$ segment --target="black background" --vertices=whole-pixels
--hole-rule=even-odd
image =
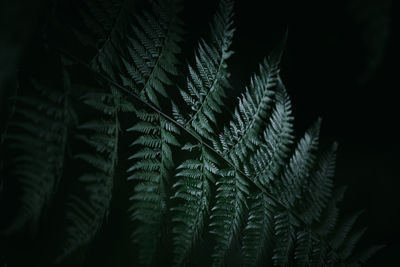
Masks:
[[[371,244],[387,244],[386,248],[371,259],[366,266],[395,266],[400,249],[399,208],[399,142],[396,130],[398,121],[397,102],[398,79],[395,70],[395,48],[399,45],[394,41],[396,18],[391,1],[356,0],[342,1],[299,1],[295,4],[284,1],[253,1],[237,0],[235,7],[235,37],[233,41],[234,54],[229,62],[232,72],[232,81],[236,89],[232,93],[232,103],[244,88],[251,74],[257,71],[258,65],[288,29],[288,39],[281,66],[281,73],[293,104],[296,136],[301,136],[307,127],[319,116],[323,118],[321,141],[322,148],[335,141],[339,142],[336,185],[348,184],[348,188],[342,208],[344,215],[361,209],[365,210],[358,222],[357,227],[368,226],[368,230],[360,245],[365,247]],[[125,200],[124,192],[116,193],[112,205],[115,210],[90,251],[87,263],[102,266],[109,266],[129,254],[129,239],[126,235],[129,222],[120,222],[126,219],[125,207],[117,204]],[[22,8],[8,21],[2,16],[1,27],[5,41],[13,33],[18,37],[15,41],[21,51],[21,61],[28,56],[31,38],[41,26],[49,6],[46,1],[20,2],[27,8]],[[208,34],[208,26],[218,1],[195,1],[187,0],[182,15],[187,33],[184,48],[185,57],[191,59],[199,37]]]

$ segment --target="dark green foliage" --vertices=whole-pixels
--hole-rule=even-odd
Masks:
[[[264,253],[266,258],[267,256],[271,257],[271,251],[273,247],[272,240],[268,237],[273,235],[273,222],[274,202],[266,195],[262,193],[257,193],[249,196],[248,198],[249,212],[246,225],[244,228],[242,245],[243,257],[243,265],[248,266],[255,266],[262,260]]]
[[[123,84],[145,100],[157,106],[159,105],[158,94],[168,98],[168,94],[165,89],[165,85],[172,85],[169,75],[178,75],[176,54],[180,53],[180,49],[177,43],[181,41],[182,27],[182,23],[176,14],[180,9],[179,1],[171,0],[169,1],[156,1],[152,3],[152,14],[146,13],[135,17],[136,23],[129,25],[129,30],[125,33],[123,42],[127,42],[126,51],[126,55],[121,55],[121,59],[125,68],[124,72],[120,74]]]
[[[301,139],[296,141],[293,132],[293,120],[291,102],[279,74],[279,66],[286,37],[263,61],[238,100],[232,114],[224,114],[226,94],[231,88],[228,60],[233,53],[231,46],[233,38],[233,1],[221,0],[212,22],[210,38],[200,39],[192,64],[182,69],[179,58],[183,36],[182,23],[179,18],[180,0],[154,1],[143,4],[144,12],[137,14],[129,1],[97,1],[89,0],[79,6],[83,28],[73,30],[83,44],[94,51],[87,64],[79,61],[80,65],[96,75],[96,81],[86,81],[88,85],[71,85],[67,69],[71,69],[76,60],[71,54],[64,54],[74,62],[63,60],[63,79],[65,84],[62,89],[52,90],[37,84],[38,92],[28,97],[18,96],[16,102],[19,107],[10,124],[5,143],[13,157],[13,175],[18,179],[22,193],[20,212],[4,233],[11,235],[27,224],[37,227],[44,207],[48,205],[61,214],[62,222],[54,218],[59,225],[61,239],[52,258],[54,263],[68,262],[78,250],[89,247],[110,211],[115,179],[129,179],[130,201],[129,211],[133,232],[131,238],[138,251],[132,250],[141,265],[191,266],[203,252],[197,253],[208,246],[207,258],[201,259],[206,266],[224,266],[234,252],[240,266],[255,266],[269,264],[276,266],[358,266],[381,247],[374,247],[354,256],[353,249],[366,230],[354,231],[353,227],[360,213],[351,216],[346,220],[339,220],[338,203],[343,199],[344,189],[334,190],[333,181],[337,143],[321,153],[319,147],[320,118],[309,128]],[[120,177],[121,155],[128,166],[127,173]],[[85,112],[78,113],[79,123],[75,123],[74,109],[70,102]],[[66,176],[65,163],[69,166],[79,166]],[[121,141],[121,137],[131,139],[129,148]],[[181,85],[177,76],[187,75]],[[60,180],[65,189],[57,188]],[[53,195],[60,197],[52,203]]]
[[[56,191],[63,172],[64,161],[64,157],[68,135],[68,128],[72,114],[70,109],[68,96],[69,90],[69,76],[64,72],[65,87],[60,89],[56,88],[50,88],[35,81],[32,81],[34,95],[19,95],[15,96],[16,105],[13,117],[8,126],[8,132],[4,135],[7,152],[14,156],[12,160],[12,174],[20,184],[21,192],[20,203],[18,212],[14,220],[4,232],[8,234],[14,233],[27,226],[33,230],[33,235],[36,232],[43,210],[53,197],[54,192]]]
[[[80,29],[72,29],[78,38],[83,44],[96,49],[96,52],[91,59],[91,64],[95,69],[103,71],[110,75],[114,74],[112,68],[115,63],[117,52],[120,48],[118,44],[121,40],[124,29],[124,22],[131,13],[127,11],[132,8],[129,4],[129,1],[119,0],[102,1],[90,0],[76,4],[77,8],[84,25],[88,28],[85,32]]]
[[[134,201],[130,209],[131,219],[139,221],[140,224],[133,234],[133,240],[139,244],[141,248],[141,261],[149,264],[151,260],[154,256],[157,248],[157,243],[161,236],[162,220],[167,210],[166,203],[166,191],[165,186],[170,183],[169,178],[168,171],[173,166],[172,157],[171,146],[180,146],[175,136],[179,132],[176,126],[163,118],[158,113],[148,113],[144,110],[135,112],[140,121],[127,131],[135,131],[141,134],[132,144],[137,151],[129,159],[137,161],[127,170],[133,174],[128,178],[139,182],[135,187],[135,191],[130,199]]]
[[[181,121],[184,126],[194,132],[201,135],[206,138],[214,134],[212,128],[211,124],[215,125],[217,123],[216,118],[216,113],[221,113],[222,99],[225,95],[225,91],[229,86],[228,79],[230,75],[228,71],[226,62],[233,52],[229,50],[230,48],[234,32],[232,19],[233,15],[233,3],[228,1],[221,1],[218,10],[210,27],[212,32],[210,41],[200,40],[195,58],[195,67],[188,65],[189,73],[187,80],[187,89],[179,90],[184,101],[190,109],[188,117],[176,114],[176,119]]]
[[[165,186],[169,186],[170,181],[169,172],[174,165],[172,157],[171,146],[180,146],[175,136],[179,131],[177,126],[164,118],[161,114],[144,110],[136,110],[137,123],[127,130],[137,132],[140,136],[131,144],[136,151],[128,159],[137,161],[127,170],[133,174],[128,178],[138,182],[135,187],[135,191],[131,198],[134,202],[131,207],[131,220],[139,221],[139,225],[132,235],[133,241],[140,245],[140,261],[148,266],[155,256],[159,241],[162,236],[162,222],[167,211]],[[159,107],[159,96],[168,97],[166,86],[172,85],[172,76],[178,74],[176,54],[181,51],[177,43],[181,41],[181,22],[176,14],[180,9],[179,1],[159,1],[152,3],[152,14],[147,13],[135,17],[137,24],[132,24],[125,37],[127,56],[121,56],[125,68],[124,72],[120,74],[123,84],[144,100]]]
[[[199,144],[195,145],[185,145],[197,154],[195,158],[184,161],[181,165],[177,167],[177,172],[176,176],[179,180],[174,185],[175,193],[172,198],[181,200],[182,204],[176,207],[170,209],[175,212],[172,221],[176,224],[172,230],[174,234],[175,258],[175,264],[179,266],[193,248],[194,244],[198,242],[200,238],[202,230],[204,229],[206,216],[209,214],[210,200],[211,194],[210,187],[210,183],[215,182],[215,178],[217,174],[216,162],[214,158],[210,156],[211,152]]]
[[[112,194],[113,180],[115,172],[115,167],[117,163],[119,130],[119,123],[117,115],[119,104],[119,98],[117,93],[103,93],[95,92],[83,95],[82,99],[85,104],[96,110],[97,115],[95,120],[90,120],[79,125],[76,137],[86,144],[90,147],[87,152],[77,154],[73,157],[78,160],[82,160],[88,167],[84,168],[85,172],[78,177],[78,182],[84,191],[72,192],[67,197],[65,217],[67,221],[66,234],[56,261],[60,262],[78,247],[89,242],[93,237],[102,224],[102,222],[108,211]]]

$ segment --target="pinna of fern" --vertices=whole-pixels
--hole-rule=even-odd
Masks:
[[[151,13],[144,12],[144,14],[135,17],[136,23],[131,23],[128,30],[125,34],[123,41],[127,43],[124,53],[120,54],[121,59],[124,70],[119,74],[123,84],[143,99],[159,107],[159,96],[168,97],[165,87],[167,85],[172,85],[171,75],[178,75],[177,63],[178,65],[177,55],[180,51],[179,42],[182,42],[182,23],[180,19],[177,15],[181,9],[181,1],[177,0],[169,0],[167,1],[155,1],[151,3]]]
[[[10,120],[5,138],[5,147],[7,152],[14,156],[11,163],[7,160],[7,166],[12,169],[12,174],[17,180],[22,194],[20,200],[19,210],[14,219],[2,233],[10,235],[23,229],[30,229],[31,235],[35,236],[40,222],[56,191],[62,175],[70,121],[73,115],[69,102],[69,78],[67,73],[63,70],[64,86],[60,88],[53,88],[42,84],[35,80],[30,81],[36,94],[32,96],[25,90],[20,90],[21,94],[15,96],[16,107],[13,116]]]
[[[230,88],[228,77],[230,76],[227,66],[227,61],[234,52],[230,49],[234,33],[233,22],[233,1],[220,1],[220,2],[216,13],[210,26],[211,34],[210,40],[206,40],[202,39],[199,43],[197,52],[195,56],[195,66],[188,65],[189,74],[187,78],[187,87],[179,91],[189,111],[183,115],[174,103],[173,108],[176,119],[182,123],[187,129],[191,129],[194,133],[199,134],[204,138],[209,138],[213,133],[213,128],[216,124],[216,114],[221,113],[221,108],[224,104],[222,100],[226,95],[226,90]]]
[[[102,92],[91,88],[91,90],[80,98],[84,101],[83,102],[98,113],[98,119],[85,122],[80,124],[75,138],[87,145],[90,149],[88,152],[75,154],[74,159],[83,161],[88,167],[90,171],[86,171],[79,176],[77,181],[83,188],[85,194],[78,190],[77,192],[70,190],[65,203],[65,214],[66,222],[65,233],[63,233],[62,241],[56,256],[56,262],[61,262],[80,246],[85,245],[91,240],[100,228],[109,208],[112,192],[114,175],[118,157],[119,120],[117,115],[120,99],[118,94],[113,90],[109,93]]]
[[[78,13],[83,25],[83,31],[82,27],[78,28],[73,26],[72,29],[79,41],[85,46],[93,49],[94,53],[90,59],[90,66],[100,72],[105,73],[111,77],[115,78],[116,72],[119,69],[115,67],[117,63],[115,59],[119,58],[117,53],[120,49],[121,38],[126,30],[127,20],[133,15],[131,1],[119,0],[87,0],[89,1],[78,2],[74,2],[74,6]]]

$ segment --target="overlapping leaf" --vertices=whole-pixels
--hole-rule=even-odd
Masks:
[[[223,99],[227,90],[230,86],[228,80],[229,74],[226,61],[233,53],[230,49],[234,31],[233,24],[233,1],[223,0],[219,4],[218,9],[210,26],[211,32],[211,37],[209,41],[201,40],[195,57],[195,66],[188,65],[189,75],[187,78],[187,88],[183,89],[179,91],[184,101],[190,109],[188,116],[178,115],[184,125],[193,131],[208,139],[213,135],[213,127],[217,123],[216,118],[216,114],[221,113],[221,106],[224,106]]]
[[[33,81],[35,96],[21,95],[16,98],[17,104],[15,111],[15,119],[11,120],[9,124],[9,131],[5,137],[5,141],[11,153],[16,155],[13,159],[11,166],[13,166],[13,174],[19,182],[22,193],[18,213],[13,221],[5,232],[9,234],[19,230],[27,224],[32,229],[36,229],[43,210],[44,206],[50,202],[62,176],[69,124],[72,110],[68,102],[69,79],[67,74],[64,72],[65,84],[64,88],[50,88],[37,82]]]
[[[84,103],[96,111],[97,115],[97,119],[87,121],[79,125],[79,132],[76,137],[89,147],[88,152],[75,155],[75,159],[83,161],[86,167],[78,179],[77,183],[81,184],[83,192],[79,190],[70,192],[67,199],[65,216],[67,221],[64,238],[57,255],[56,261],[61,262],[75,250],[81,246],[87,244],[94,236],[102,224],[104,218],[108,212],[112,195],[113,182],[118,156],[119,123],[117,114],[118,110],[118,98],[116,94],[110,93],[106,93],[92,89],[94,91],[84,95],[82,98]]]
[[[172,146],[180,146],[175,136],[179,133],[178,127],[156,112],[137,108],[136,115],[138,122],[128,130],[137,133],[138,137],[132,144],[136,152],[128,158],[135,161],[128,171],[132,174],[129,178],[136,182],[135,191],[131,198],[133,202],[131,209],[131,219],[139,222],[139,226],[132,235],[133,241],[141,246],[139,255],[141,262],[147,265],[151,264],[156,252],[162,233],[162,224],[167,206],[165,185],[170,183],[169,172],[174,166],[172,158]],[[178,44],[181,40],[182,30],[182,24],[177,14],[180,9],[180,1],[170,0],[172,1],[155,1],[151,3],[152,13],[146,13],[136,16],[135,23],[130,24],[125,39],[126,45],[126,53],[121,56],[124,69],[120,74],[123,84],[147,103],[159,106],[159,97],[168,97],[167,88],[172,84],[173,76],[178,74],[177,67],[178,61],[176,56],[180,51]]]

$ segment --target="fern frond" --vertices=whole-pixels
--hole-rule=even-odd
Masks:
[[[76,35],[83,45],[91,47],[95,51],[93,56],[90,61],[90,65],[97,70],[104,72],[113,78],[115,78],[116,68],[114,68],[120,64],[116,62],[117,56],[120,49],[121,37],[125,29],[128,12],[131,8],[129,1],[121,0],[87,0],[89,1],[79,2],[76,6],[77,9],[83,22],[84,30],[74,28],[73,30]]]
[[[132,144],[138,150],[128,158],[136,162],[127,170],[133,174],[128,178],[136,181],[135,192],[130,199],[134,201],[130,209],[131,213],[131,219],[140,223],[132,236],[133,241],[141,245],[139,255],[140,261],[146,265],[150,265],[155,255],[162,232],[162,220],[167,210],[165,185],[169,183],[169,172],[173,167],[171,146],[180,146],[176,136],[179,132],[178,127],[167,120],[160,114],[143,110],[136,110],[136,114],[139,121],[127,131],[134,131],[140,135]],[[180,1],[172,0],[168,1],[155,1],[151,4],[152,12],[136,16],[136,24],[130,24],[125,42],[127,43],[126,53],[121,55],[124,70],[120,75],[123,84],[147,103],[153,104],[159,107],[159,96],[168,97],[166,87],[172,84],[172,76],[178,74],[177,66],[178,62],[177,55],[180,51],[178,44],[181,40],[182,30],[182,23],[177,15],[181,8]]]
[[[124,72],[120,74],[123,84],[145,100],[159,107],[159,102],[158,98],[160,95],[167,97],[168,95],[164,87],[172,83],[169,76],[178,74],[177,66],[178,62],[177,55],[180,51],[178,44],[181,40],[182,30],[182,23],[177,14],[181,9],[179,0],[169,0],[167,1],[156,1],[152,2],[152,14],[145,14],[136,16],[136,24],[131,24],[130,29],[124,42],[128,43],[126,55],[121,55],[124,68]]]
[[[304,229],[306,230],[299,231],[297,232],[296,237],[296,245],[294,254],[294,258],[295,260],[297,265],[303,267],[309,266],[313,263],[312,260],[312,253],[314,245],[315,245],[312,239],[312,234],[309,229]]]
[[[314,154],[317,148],[318,144],[319,132],[321,120],[319,118],[311,128],[307,131],[302,139],[298,142],[297,146],[290,159],[288,164],[285,167],[282,175],[277,186],[272,188],[273,192],[279,199],[283,203],[289,207],[293,207],[297,199],[301,199],[301,190],[309,177],[315,160],[315,156]]]
[[[355,255],[349,262],[349,266],[356,267],[358,267],[367,262],[369,258],[370,258],[380,250],[384,248],[386,246],[384,245],[375,245],[370,247]]]
[[[352,228],[354,224],[362,212],[357,212],[348,218],[342,221],[337,227],[334,231],[330,241],[331,246],[335,249],[338,249],[344,242]]]
[[[131,207],[131,219],[140,223],[132,236],[134,242],[140,244],[140,258],[142,263],[150,264],[156,252],[158,242],[161,236],[162,219],[167,210],[166,203],[166,192],[165,185],[169,183],[169,171],[174,165],[172,158],[171,146],[179,146],[179,143],[175,136],[180,131],[176,126],[155,113],[149,113],[144,110],[138,110],[136,114],[141,121],[127,130],[139,133],[141,135],[131,144],[140,148],[128,159],[134,159],[137,161],[127,170],[133,174],[128,178],[138,182],[135,188],[135,193],[131,198],[134,202]]]
[[[216,184],[217,187],[216,202],[214,206],[211,210],[212,212],[210,217],[212,221],[210,224],[211,229],[210,231],[215,237],[216,244],[212,255],[213,261],[213,266],[220,266],[223,264],[225,255],[233,242],[238,239],[238,235],[242,226],[244,207],[246,204],[246,197],[249,193],[249,185],[245,178],[235,169],[224,169],[219,172],[220,176]]]
[[[291,102],[282,83],[279,78],[279,85],[275,94],[275,105],[269,120],[268,125],[260,137],[261,143],[254,153],[251,155],[249,160],[244,163],[244,169],[246,173],[255,174],[255,181],[267,188],[269,184],[279,176],[290,151],[290,146],[293,142],[294,138],[292,134],[293,130],[293,118],[291,114]]]
[[[344,264],[349,255],[344,255],[347,253],[351,254],[352,248],[359,238],[361,233],[357,233],[346,239],[348,233],[358,215],[357,214],[353,216],[346,222],[346,221],[338,226],[337,223],[338,215],[339,211],[336,204],[343,199],[344,188],[340,188],[331,196],[327,205],[324,210],[319,216],[313,224],[310,231],[313,242],[311,247],[312,249],[307,251],[307,254],[298,254],[301,256],[306,256],[311,266],[335,266],[339,264]],[[330,169],[329,164],[334,160],[334,156],[336,145],[334,144],[331,149],[326,152],[320,161],[319,168],[314,172],[317,173],[326,168]],[[310,224],[311,220],[303,219]],[[311,203],[310,207],[314,208]]]
[[[88,166],[87,170],[79,177],[77,182],[82,185],[83,194],[81,191],[73,192],[67,197],[65,218],[66,217],[67,225],[62,243],[55,260],[57,263],[61,262],[74,251],[81,246],[89,243],[101,226],[104,218],[108,211],[111,198],[115,168],[117,162],[118,154],[119,123],[117,114],[119,103],[118,93],[111,90],[111,93],[103,93],[93,90],[95,93],[88,93],[81,97],[83,102],[96,111],[96,115],[102,118],[102,121],[95,120],[84,123],[78,129],[80,133],[76,137],[89,146],[89,152],[75,155],[75,158],[84,162]]]
[[[271,56],[260,65],[258,75],[254,75],[250,81],[250,85],[239,100],[238,106],[235,110],[233,116],[233,120],[229,123],[229,127],[225,127],[223,134],[219,135],[220,145],[216,145],[216,150],[223,154],[228,156],[238,167],[240,162],[246,162],[249,153],[254,151],[261,143],[259,135],[265,125],[265,121],[272,106],[272,97],[274,93],[273,89],[277,86],[279,71],[279,61],[275,62],[271,60],[276,59]]]
[[[16,97],[17,107],[15,111],[15,119],[9,123],[10,130],[5,137],[6,146],[9,148],[11,153],[15,153],[15,157],[13,158],[14,174],[21,187],[22,195],[18,213],[5,232],[7,234],[12,234],[29,224],[32,229],[36,229],[44,208],[52,198],[57,188],[62,175],[67,140],[68,128],[72,110],[68,101],[68,92],[69,88],[65,87],[61,89],[50,88],[32,80],[32,83],[36,93],[36,97],[20,96]],[[69,79],[68,74],[64,72],[64,80]]]
[[[272,257],[275,266],[288,266],[291,260],[294,248],[296,236],[295,227],[298,223],[289,210],[284,210],[278,211],[274,214],[274,220],[275,244],[273,251],[273,257]]]
[[[332,194],[333,182],[332,180],[334,173],[336,162],[336,155],[337,145],[335,142],[330,149],[320,156],[318,161],[317,168],[313,173],[310,180],[304,187],[299,209],[301,212],[301,216],[306,223],[311,224],[315,220],[319,219],[323,210],[325,209]]]
[[[274,234],[274,220],[273,216],[275,208],[275,203],[266,195],[262,193],[258,193],[250,196],[248,202],[250,202],[249,207],[249,212],[246,225],[244,229],[242,243],[243,265],[246,266],[257,266],[257,263],[261,262],[262,257],[263,259],[270,258],[269,252],[272,251],[273,243],[271,238]]]
[[[342,259],[343,258],[345,261],[351,255],[356,244],[357,244],[364,234],[366,232],[367,228],[363,228],[361,229],[356,231],[349,236],[348,237],[345,241],[340,248],[338,252]]]
[[[200,40],[198,50],[195,56],[195,66],[188,65],[189,73],[187,80],[187,89],[180,92],[184,101],[190,109],[188,116],[178,116],[185,119],[183,121],[185,126],[193,130],[197,133],[206,138],[213,132],[212,127],[216,125],[216,113],[221,113],[222,100],[225,95],[225,90],[230,87],[227,79],[230,75],[227,68],[227,59],[232,55],[232,51],[229,50],[231,45],[234,31],[233,24],[233,1],[227,0],[222,0],[219,4],[218,9],[210,26],[211,30],[211,41]]]
[[[218,164],[210,154],[210,151],[199,144],[193,149],[191,144],[186,146],[195,151],[199,154],[194,160],[190,159],[185,161],[177,168],[178,172],[176,175],[178,180],[173,186],[176,190],[173,198],[182,200],[182,204],[170,209],[176,213],[172,220],[176,224],[172,230],[174,234],[174,249],[175,257],[174,262],[175,266],[180,266],[198,241],[204,226],[205,218],[209,212],[210,198],[210,183],[214,183],[219,169]]]

